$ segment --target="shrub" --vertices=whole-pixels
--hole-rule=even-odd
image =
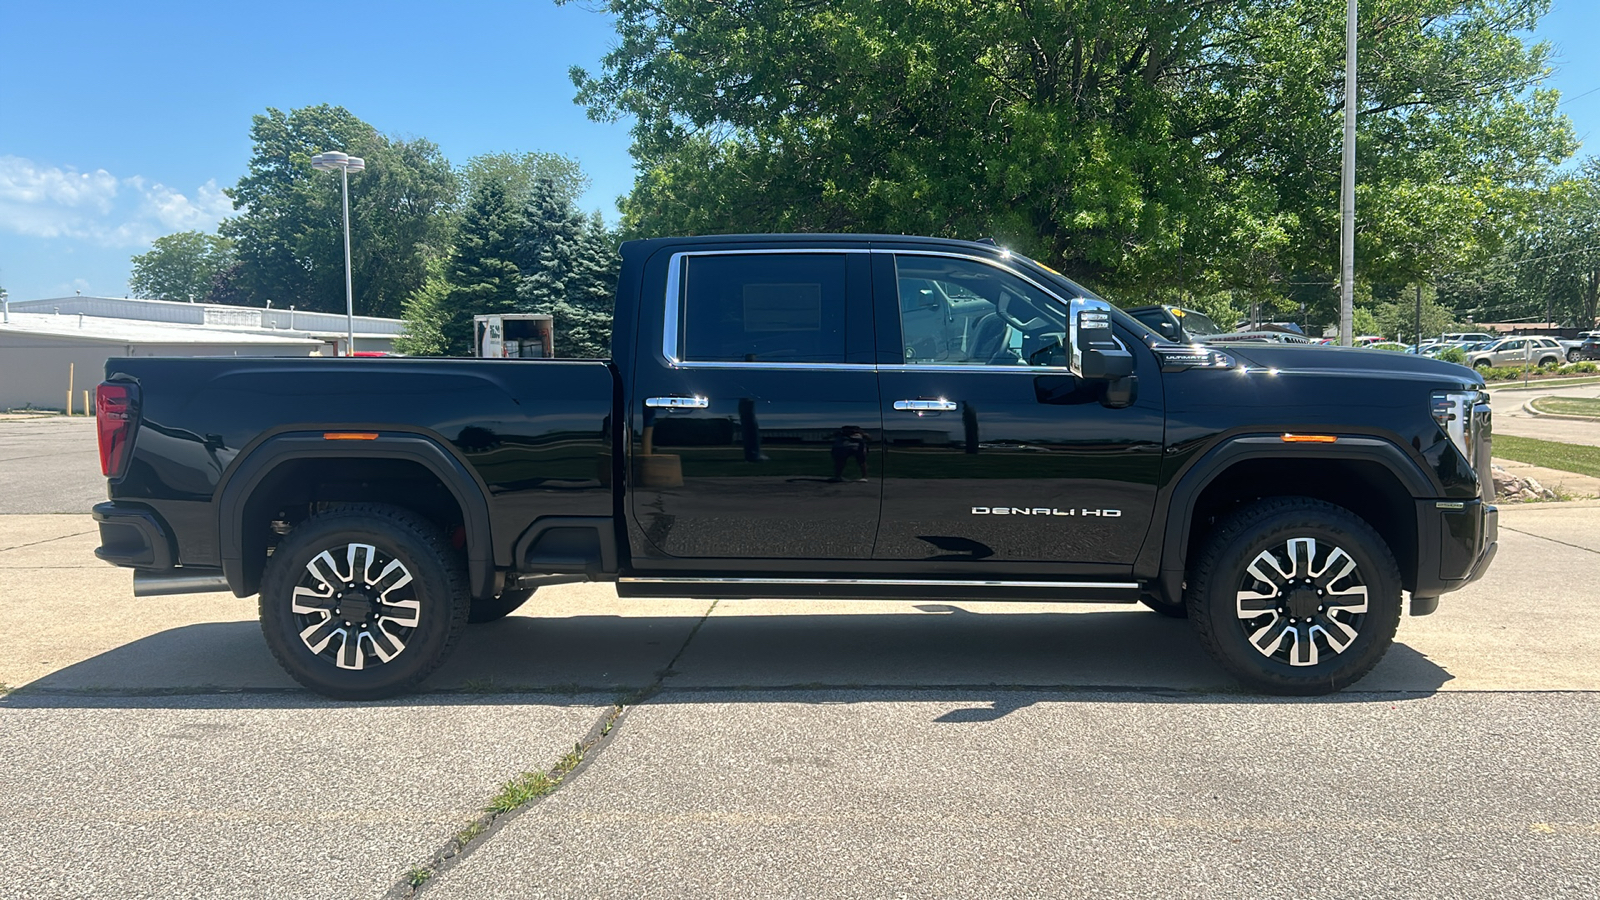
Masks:
[[[1450,347],[1440,353],[1438,358],[1444,361],[1465,365],[1467,361],[1465,351],[1459,347]]]

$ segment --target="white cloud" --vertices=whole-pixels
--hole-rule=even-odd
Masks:
[[[31,237],[77,239],[108,247],[140,247],[164,234],[184,230],[209,230],[232,212],[232,205],[213,179],[187,194],[137,175],[119,179],[102,168],[85,174],[71,167],[45,167],[23,157],[0,156],[0,229]]]

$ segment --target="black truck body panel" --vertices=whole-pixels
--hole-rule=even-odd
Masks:
[[[276,528],[292,528],[299,512],[274,508],[276,495],[306,506],[389,492],[415,474],[443,486],[430,499],[444,525],[459,526],[476,597],[491,595],[522,575],[621,578],[620,592],[641,596],[1033,596],[1052,599],[1136,599],[1141,591],[1177,599],[1191,545],[1222,497],[1282,489],[1282,480],[1381,520],[1417,609],[1482,574],[1496,539],[1484,425],[1479,459],[1467,460],[1429,412],[1436,392],[1480,391],[1483,382],[1464,366],[1390,353],[1310,346],[1228,345],[1231,367],[1163,369],[1163,340],[1129,318],[1115,320],[1115,335],[1134,355],[1134,391],[1113,404],[1104,384],[1073,377],[1057,357],[1042,365],[938,365],[917,358],[902,317],[923,314],[895,268],[944,264],[995,267],[1023,289],[1067,300],[1086,293],[1061,275],[990,245],[892,236],[775,235],[643,240],[623,245],[611,360],[235,359],[110,359],[106,379],[138,381],[144,398],[129,471],[97,511],[108,561],[148,569],[221,567],[236,594],[254,592]],[[760,325],[774,356],[722,357],[701,335],[749,306],[713,290],[719,279],[766,267],[774,290],[794,290],[784,268],[800,257],[828,283],[823,320],[800,327],[780,316]],[[834,341],[825,362],[790,362],[801,331]],[[373,484],[337,460],[371,460]],[[938,314],[955,323],[962,297],[946,297]],[[1286,443],[1284,435],[1319,435],[1328,443]]]

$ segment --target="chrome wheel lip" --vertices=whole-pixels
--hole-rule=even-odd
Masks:
[[[400,559],[380,553],[374,544],[353,541],[322,550],[306,563],[305,570],[292,590],[291,613],[296,617],[300,641],[311,654],[333,662],[340,669],[359,671],[387,664],[402,654],[421,621],[420,601],[415,596],[413,575]],[[347,595],[351,598],[353,610],[365,612],[355,616],[340,606]]]
[[[1309,667],[1348,650],[1357,639],[1368,607],[1368,589],[1356,559],[1339,544],[1310,537],[1294,537],[1261,550],[1244,569],[1235,596],[1235,612],[1247,642],[1265,657],[1296,667]],[[1316,610],[1308,608],[1314,598]]]

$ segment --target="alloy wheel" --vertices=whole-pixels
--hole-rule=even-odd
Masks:
[[[1247,566],[1236,591],[1236,616],[1250,644],[1264,656],[1292,666],[1313,666],[1328,657],[1343,653],[1357,638],[1368,607],[1368,590],[1355,559],[1339,545],[1301,536],[1261,551]]]
[[[401,654],[420,623],[420,603],[416,595],[412,574],[400,560],[382,553],[372,544],[354,542],[322,551],[310,560],[294,588],[292,603],[301,641],[312,653],[332,661],[341,669],[361,670],[386,664]]]

